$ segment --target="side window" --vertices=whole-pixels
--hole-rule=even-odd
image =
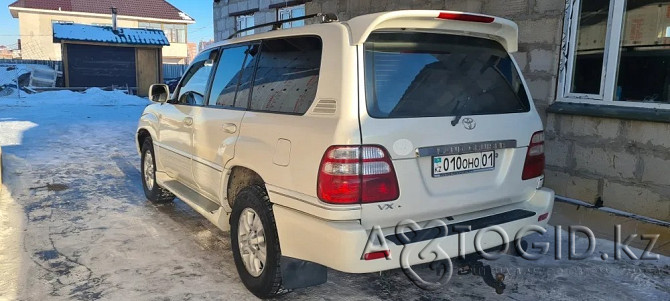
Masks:
[[[240,107],[247,108],[249,99],[249,95],[251,87],[254,74],[255,67],[257,63],[259,54],[259,45],[252,45],[248,50],[246,59],[243,67],[240,81],[238,89],[235,100],[235,107]]]
[[[241,47],[236,47],[224,49],[214,77],[210,96],[208,101],[210,106],[226,106],[230,107],[234,106],[235,96],[246,54],[249,47],[247,46],[239,46]]]
[[[316,94],[319,78],[322,50],[322,43],[320,39],[315,37],[297,37],[263,41],[262,52],[258,64],[254,85],[253,98],[250,106],[252,110],[297,114],[304,114],[313,102]]]
[[[183,77],[179,90],[177,100],[177,104],[194,105],[203,105],[207,86],[211,72],[218,55],[218,49],[214,49],[202,53],[196,57],[188,70]]]

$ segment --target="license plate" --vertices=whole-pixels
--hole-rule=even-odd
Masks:
[[[494,170],[495,166],[495,151],[488,151],[484,152],[479,152],[464,154],[444,156],[433,156],[433,167],[432,176],[437,177],[460,174],[478,171]]]

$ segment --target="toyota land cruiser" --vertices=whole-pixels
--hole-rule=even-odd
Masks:
[[[474,252],[476,231],[494,225],[512,235],[528,225],[546,226],[553,204],[554,192],[543,187],[544,143],[542,123],[512,53],[517,51],[518,27],[509,20],[484,15],[444,11],[395,11],[360,16],[341,23],[329,15],[307,16],[321,19],[320,24],[231,38],[203,50],[193,61],[172,95],[164,84],[150,87],[150,97],[155,103],[147,107],[140,119],[136,140],[141,159],[143,186],[148,200],[167,203],[177,196],[224,231],[230,231],[234,260],[243,284],[258,297],[270,297],[289,289],[326,282],[326,267],[353,274],[400,268],[399,254],[404,246],[424,247],[435,242],[451,257]],[[416,235],[404,240],[394,234],[397,226],[412,220],[421,226],[436,219],[447,225],[470,225],[469,231],[457,235],[451,232],[429,237]],[[484,235],[478,239],[484,249],[504,244],[499,235]],[[369,238],[374,228],[386,234],[370,249]],[[437,258],[409,257],[409,264],[425,263]]]

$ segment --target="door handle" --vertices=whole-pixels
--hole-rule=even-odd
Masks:
[[[223,126],[223,130],[226,132],[231,134],[236,132],[237,130],[237,125],[233,123],[225,123]]]
[[[187,126],[191,126],[193,123],[193,118],[189,117],[185,117],[187,118],[184,118],[183,123]]]

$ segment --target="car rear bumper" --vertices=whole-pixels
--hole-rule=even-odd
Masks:
[[[365,229],[358,220],[352,221],[329,221],[278,205],[273,205],[282,255],[313,262],[341,271],[351,273],[363,273],[387,270],[401,267],[401,254],[404,246],[394,227],[381,229],[390,253],[390,257],[373,260],[364,260],[363,256],[372,229]],[[544,188],[539,190],[528,200],[505,206],[453,217],[453,220],[446,220],[417,222],[420,227],[432,228],[444,221],[448,233],[439,235],[437,231],[426,234],[411,236],[404,252],[406,262],[412,265],[424,263],[440,259],[451,258],[476,252],[475,239],[478,236],[482,250],[500,246],[503,242],[501,235],[491,230],[490,225],[497,225],[507,236],[510,241],[535,232],[522,233],[530,225],[545,226],[550,218],[554,200],[554,191]],[[417,254],[426,248],[433,240],[434,242],[428,249],[435,249],[435,242],[445,252],[437,257],[428,256],[421,259]],[[473,230],[459,235],[453,232],[453,225],[470,225]],[[549,213],[545,220],[538,221],[538,217],[545,213]]]

